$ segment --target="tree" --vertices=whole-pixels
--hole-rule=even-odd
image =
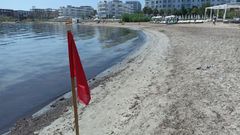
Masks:
[[[188,14],[187,13],[187,10],[183,5],[181,9],[181,14],[184,15]]]
[[[153,11],[154,16],[157,16],[159,12],[158,9],[155,8]]]
[[[146,14],[150,15],[151,13],[152,15],[153,11],[150,7],[144,7],[143,9],[143,13]]]
[[[153,13],[153,11],[150,7],[148,10],[148,15],[154,14]]]
[[[162,17],[164,14],[164,10],[162,8],[159,12],[159,13]]]
[[[187,9],[187,14],[190,15],[192,10],[191,8],[187,8],[186,11]]]
[[[143,13],[146,14],[148,14],[148,7],[144,7],[143,9]]]
[[[177,9],[175,7],[172,12],[173,15],[179,15],[179,13]]]
[[[193,7],[191,11],[191,14],[195,15],[199,14],[199,11],[197,7]]]
[[[122,17],[122,21],[126,22],[130,22],[130,15],[128,14],[123,14]]]
[[[199,8],[199,13],[200,15],[204,15],[205,13],[205,9],[206,7],[210,7],[211,6],[209,2],[205,3]]]
[[[170,9],[168,9],[166,14],[169,15],[173,14],[172,13],[172,10]]]

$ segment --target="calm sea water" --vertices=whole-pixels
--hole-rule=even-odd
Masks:
[[[70,90],[67,47],[66,32],[66,26],[62,24],[42,24],[0,24],[0,134],[6,131],[18,119],[32,114],[56,98]],[[88,79],[92,78],[101,72],[125,58],[128,54],[141,45],[144,41],[144,34],[140,32],[122,28],[95,27],[80,25],[73,25],[72,27],[76,42],[85,71]]]

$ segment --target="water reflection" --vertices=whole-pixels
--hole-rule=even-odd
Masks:
[[[95,29],[97,28],[90,26],[78,25],[74,25],[76,26],[73,26],[73,32],[76,33],[77,40],[85,40],[89,39],[94,38],[95,34],[96,34],[96,30]]]
[[[101,44],[102,42],[102,47],[104,48],[108,48],[124,43],[126,40],[126,38],[130,38],[130,39],[135,37],[137,36],[137,32],[134,32],[128,29],[116,29],[112,28],[106,29],[104,27],[100,27],[98,30],[99,33],[101,33],[99,36],[98,40],[99,40]]]

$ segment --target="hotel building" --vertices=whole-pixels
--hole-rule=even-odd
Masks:
[[[134,8],[132,7],[135,5],[128,3],[123,3],[122,1],[118,0],[112,0],[108,1],[106,0],[102,0],[98,2],[98,16],[101,18],[119,18],[123,15],[121,14],[127,13],[129,14],[134,12]]]

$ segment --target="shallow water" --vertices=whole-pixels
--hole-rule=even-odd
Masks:
[[[4,132],[18,119],[32,114],[45,105],[57,97],[69,91],[70,89],[69,77],[68,60],[66,33],[67,27],[62,24],[40,24],[28,23],[30,24],[0,24],[0,134]],[[140,46],[144,41],[144,34],[140,32],[122,28],[95,27],[80,25],[73,25],[72,28],[79,53],[88,79],[92,78],[103,71],[122,60],[131,52]]]

